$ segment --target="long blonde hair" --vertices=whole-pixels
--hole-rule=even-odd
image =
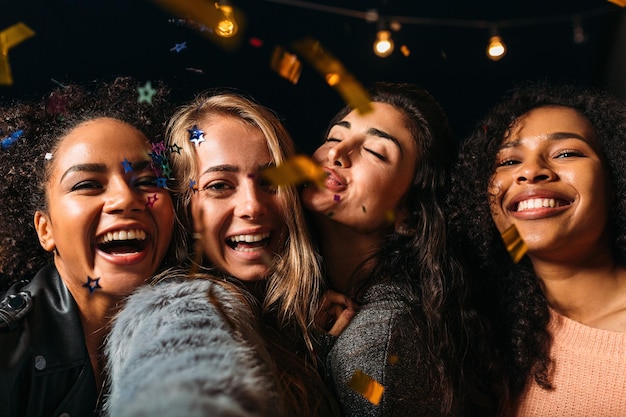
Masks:
[[[195,148],[189,137],[188,130],[214,116],[227,116],[234,117],[254,128],[258,129],[264,134],[273,163],[280,165],[295,155],[295,146],[291,137],[275,113],[266,107],[241,94],[230,91],[207,91],[199,95],[189,103],[179,108],[170,120],[167,129],[167,145],[177,151],[172,152],[171,163],[175,179],[171,187],[180,197],[178,210],[187,225],[187,229],[191,231],[191,203],[193,190],[189,185],[198,178],[198,166],[195,155]],[[288,233],[267,279],[267,291],[262,303],[263,312],[274,311],[282,327],[294,322],[301,328],[308,350],[312,351],[312,344],[309,332],[323,287],[323,281],[319,258],[313,246],[307,227],[298,192],[294,186],[280,186],[277,192],[280,201],[283,218],[287,226]]]

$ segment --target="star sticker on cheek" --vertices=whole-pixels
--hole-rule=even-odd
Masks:
[[[138,87],[137,89],[139,93],[138,103],[146,102],[150,104],[152,104],[152,99],[155,94],[156,94],[156,90],[151,86],[151,82],[147,81],[145,85],[142,87]]]
[[[190,141],[194,143],[197,146],[199,146],[201,142],[205,141],[204,137],[204,133],[202,130],[198,129],[197,125],[193,125],[192,129],[187,129],[190,134]]]
[[[148,196],[146,204],[146,206],[151,207],[153,207],[155,203],[158,199],[157,193],[152,196]]]
[[[125,158],[124,159],[121,163],[122,164],[124,168],[124,172],[127,173],[132,171],[132,163],[130,162]]]
[[[81,286],[87,288],[88,288],[90,294],[94,293],[96,289],[100,289],[102,288],[99,283],[100,277],[96,278],[95,279],[88,276],[87,277],[87,281]]]

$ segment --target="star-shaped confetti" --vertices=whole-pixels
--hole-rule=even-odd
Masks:
[[[90,294],[94,293],[96,289],[100,289],[102,288],[99,283],[100,278],[99,277],[94,279],[88,276],[87,277],[87,281],[81,286],[87,288],[88,288]]]
[[[177,145],[178,144],[174,144],[169,147],[170,152],[174,153],[181,154],[181,149],[183,148]]]
[[[198,191],[197,182],[194,180],[190,180],[189,183],[189,187],[194,193]]]
[[[122,164],[124,168],[124,172],[127,173],[132,171],[132,163],[130,162],[125,158],[124,159],[121,163]]]
[[[168,163],[164,163],[166,164],[161,165],[162,170],[162,174],[166,177],[164,178],[170,178],[172,171]]]
[[[348,386],[362,395],[374,405],[378,405],[382,397],[385,388],[377,381],[368,375],[357,369],[348,383]]]
[[[0,146],[2,150],[6,149],[12,145],[23,135],[24,131],[22,130],[18,130],[0,141]]]
[[[175,44],[175,46],[170,49],[171,52],[175,51],[176,53],[180,53],[182,50],[187,48],[186,40],[185,42],[178,44],[180,43]]]
[[[168,179],[160,177],[162,178],[157,178],[156,183],[157,187],[161,188],[165,188],[167,184],[167,180]]]
[[[153,207],[155,203],[158,199],[157,193],[152,196],[148,196],[147,199],[146,206],[151,207]]]
[[[190,141],[194,143],[197,147],[201,144],[200,143],[205,141],[204,137],[204,133],[202,130],[198,129],[197,125],[193,125],[192,129],[188,129],[188,131],[190,135]]]
[[[0,84],[9,85],[14,84],[8,59],[8,50],[36,34],[35,32],[23,23],[20,22],[0,32]]]
[[[152,144],[152,149],[153,153],[160,154],[161,154],[166,151],[165,150],[166,148],[162,140],[158,142]]]
[[[139,103],[146,102],[150,104],[152,104],[152,99],[155,94],[156,94],[156,90],[152,87],[151,82],[152,81],[147,81],[145,85],[142,87],[138,87],[137,89],[139,93],[138,102]]]

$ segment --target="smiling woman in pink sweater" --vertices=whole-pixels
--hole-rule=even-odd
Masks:
[[[451,194],[457,205],[455,222],[480,261],[483,293],[492,305],[487,309],[501,337],[500,344],[509,372],[509,414],[520,416],[617,416],[626,413],[626,147],[626,104],[602,92],[563,86],[536,84],[518,88],[492,111],[462,147]],[[526,255],[517,263],[512,262],[501,237],[513,225],[527,248]]]

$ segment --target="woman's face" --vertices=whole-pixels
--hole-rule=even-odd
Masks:
[[[590,122],[573,109],[565,107],[541,107],[533,110],[520,117],[508,137],[503,142],[496,159],[496,168],[492,180],[490,194],[495,194],[491,206],[492,216],[500,232],[514,224],[528,247],[530,257],[564,255],[570,258],[578,253],[590,253],[591,248],[597,247],[600,240],[605,234],[612,191],[600,153],[597,139]]]
[[[243,281],[259,280],[265,277],[269,267],[286,236],[286,226],[278,194],[273,186],[265,181],[258,172],[262,169],[274,165],[263,133],[258,129],[247,125],[232,116],[215,116],[210,120],[198,124],[198,128],[203,131],[205,140],[195,147],[198,166],[198,190],[192,198],[192,212],[195,232],[200,234],[203,252],[213,264],[221,270]]]
[[[303,191],[303,200],[306,207],[335,221],[365,234],[378,234],[387,230],[403,207],[403,199],[412,183],[418,157],[416,143],[405,123],[402,113],[389,104],[374,102],[372,111],[364,115],[353,111],[331,128],[326,142],[314,152],[313,158],[323,166],[328,175],[323,188],[310,186]]]
[[[54,166],[47,186],[48,214],[36,212],[35,223],[42,246],[49,251],[55,249],[55,263],[61,276],[74,294],[91,294],[126,295],[153,275],[163,260],[171,240],[174,218],[173,202],[168,191],[157,186],[156,175],[151,169],[150,146],[145,136],[132,126],[115,119],[101,118],[79,124],[65,137],[50,162]]]

